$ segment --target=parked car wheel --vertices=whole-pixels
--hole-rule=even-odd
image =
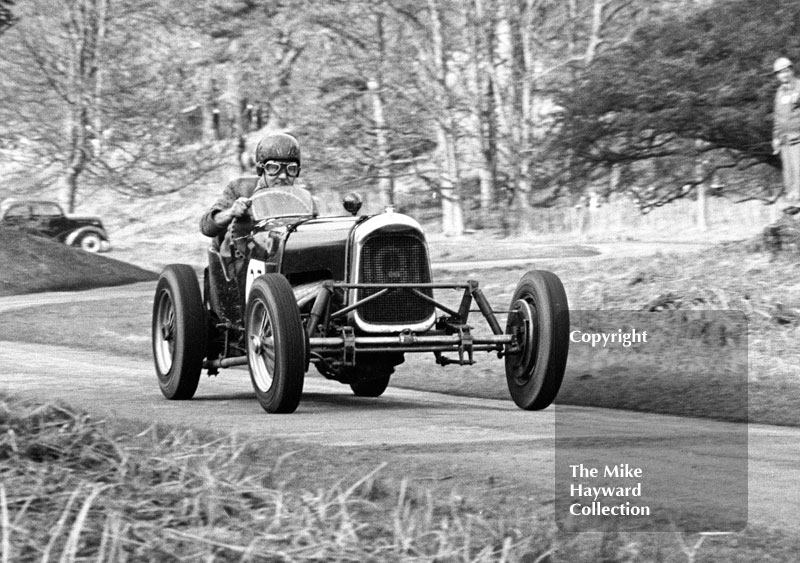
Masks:
[[[245,326],[247,338],[247,354],[252,383],[259,403],[268,413],[290,413],[295,411],[301,398],[306,364],[305,334],[294,294],[286,278],[279,274],[270,273],[261,276],[254,280],[248,299],[245,316]]]
[[[521,408],[527,410],[538,410],[546,408],[554,401],[561,384],[567,361],[569,342],[569,311],[566,295],[560,279],[551,272],[534,270],[526,273],[520,281],[513,296],[505,333],[516,335],[521,349],[520,353],[505,355],[505,368],[508,386],[513,400]]]
[[[161,390],[167,399],[191,399],[196,391],[206,351],[206,332],[207,328],[206,313],[196,274],[192,268],[186,265],[168,265],[162,273],[157,285],[152,318],[152,345],[156,372]]]
[[[102,238],[96,233],[86,233],[82,235],[78,241],[78,244],[82,250],[89,252],[95,253],[100,252],[102,245]]]

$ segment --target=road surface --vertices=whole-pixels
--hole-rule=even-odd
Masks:
[[[710,454],[712,439],[683,439],[678,456],[672,439],[691,419],[584,407],[556,406],[541,412],[521,412],[509,401],[476,399],[394,388],[377,400],[353,397],[348,387],[316,376],[307,377],[303,398],[297,412],[291,415],[269,415],[262,411],[253,394],[246,369],[226,370],[216,378],[203,378],[194,401],[165,401],[158,389],[152,365],[141,360],[70,348],[0,341],[0,368],[3,389],[28,397],[46,400],[63,400],[96,415],[263,437],[275,436],[309,447],[341,448],[344,453],[361,449],[386,450],[396,459],[407,458],[409,471],[424,472],[426,476],[446,476],[466,484],[499,476],[523,495],[539,498],[546,504],[553,496],[555,412],[597,444],[625,441],[651,444],[639,453],[642,464],[685,463],[687,455],[697,469],[698,478],[725,472],[725,459]],[[796,508],[800,502],[797,484],[800,480],[800,431],[791,428],[751,425],[749,432],[749,523],[799,530]],[[692,420],[693,426],[704,436],[724,435],[735,424]],[[593,430],[600,428],[614,429],[611,437]]]
[[[690,491],[726,472],[725,452],[718,449],[720,438],[732,433],[749,437],[746,491],[749,523],[800,532],[796,509],[800,502],[800,429],[761,425],[739,426],[734,424],[603,409],[557,405],[541,412],[522,412],[509,401],[474,399],[391,387],[378,400],[353,397],[348,387],[313,375],[307,376],[303,398],[297,412],[291,415],[266,415],[255,400],[246,369],[225,370],[216,378],[203,377],[194,401],[167,401],[160,395],[151,362],[59,346],[55,334],[53,346],[0,341],[0,388],[38,400],[62,400],[96,415],[259,437],[278,437],[307,447],[339,449],[343,452],[364,451],[387,452],[387,457],[414,478],[445,478],[468,485],[498,478],[506,487],[543,505],[552,504],[555,459],[554,435],[566,428],[599,448],[628,444],[646,444],[637,450],[643,465],[689,465],[698,479],[671,485]],[[154,283],[85,291],[14,296],[0,299],[0,319],[5,311],[50,303],[103,300],[115,296],[152,298]]]

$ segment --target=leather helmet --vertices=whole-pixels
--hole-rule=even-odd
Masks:
[[[263,137],[259,142],[255,151],[255,161],[256,167],[260,174],[265,163],[270,160],[287,161],[292,161],[300,164],[301,160],[300,146],[296,138],[290,134],[284,133],[270,133]]]

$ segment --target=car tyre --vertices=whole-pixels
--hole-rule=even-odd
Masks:
[[[77,244],[83,251],[94,253],[100,252],[102,245],[102,239],[100,235],[96,233],[90,232],[82,235],[79,239]]]
[[[245,325],[247,340],[247,354],[252,383],[257,398],[263,409],[270,413],[290,413],[295,411],[301,398],[305,373],[307,365],[305,332],[292,288],[284,276],[276,273],[269,273],[254,279],[248,299],[245,316]]]
[[[378,354],[364,353],[358,355],[358,365],[347,368],[344,373],[345,380],[349,383],[354,395],[361,397],[379,397],[384,393],[397,366],[404,362],[404,355],[400,353],[382,353]]]
[[[505,371],[510,394],[516,405],[525,410],[540,410],[549,406],[555,399],[562,382],[568,356],[569,340],[569,309],[565,291],[559,278],[551,272],[534,270],[526,273],[520,281],[513,295],[506,328],[506,334],[514,334],[520,348],[519,354],[505,354]]]
[[[354,395],[361,397],[379,397],[386,391],[394,368],[388,368],[388,370],[376,374],[374,373],[368,377],[360,378],[356,377],[349,384]]]
[[[177,400],[191,399],[196,392],[206,353],[207,327],[206,313],[196,274],[192,268],[186,265],[169,265],[164,270],[158,280],[154,302],[152,320],[152,345],[155,367],[160,388],[165,398]]]

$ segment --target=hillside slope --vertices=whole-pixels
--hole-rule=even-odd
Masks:
[[[157,278],[157,274],[139,267],[113,259],[103,255],[93,254],[43,238],[27,235],[14,229],[0,227],[0,262],[3,266],[0,270],[0,296],[32,292],[70,290],[129,284],[135,282],[153,280]]]

